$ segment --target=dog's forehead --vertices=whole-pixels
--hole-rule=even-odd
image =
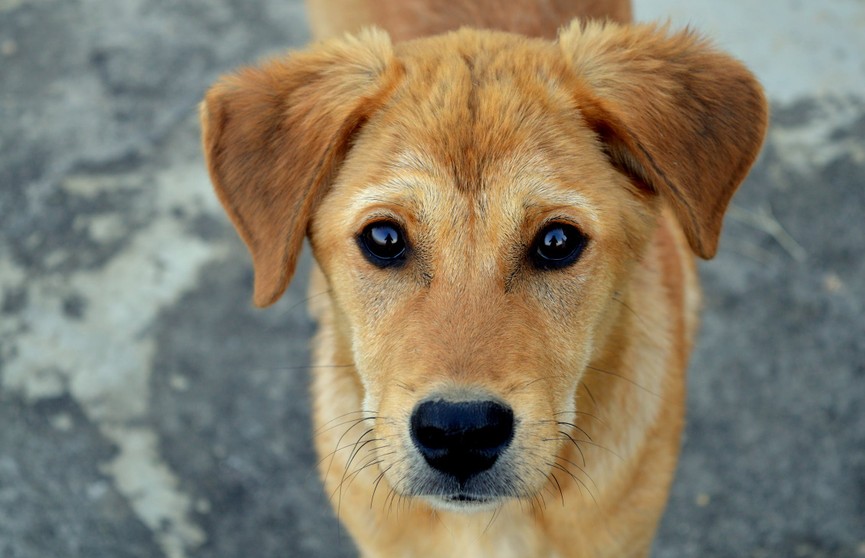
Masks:
[[[505,34],[461,31],[444,36],[412,42],[397,51],[397,59],[404,71],[402,79],[382,112],[382,120],[399,144],[413,146],[453,174],[455,188],[468,191],[485,189],[484,172],[530,147],[537,151],[552,151],[557,142],[565,141],[561,124],[580,119],[574,98],[566,85],[572,76],[552,43]]]
[[[386,201],[424,210],[439,204],[452,207],[453,219],[490,216],[484,209],[494,208],[496,214],[520,217],[533,206],[593,206],[583,186],[590,185],[610,169],[593,133],[583,122],[571,85],[574,79],[553,43],[501,33],[480,33],[464,30],[444,36],[409,43],[397,50],[397,61],[404,67],[403,77],[386,104],[372,117],[354,149],[365,163],[366,177],[359,185],[364,189],[355,192],[358,206]]]

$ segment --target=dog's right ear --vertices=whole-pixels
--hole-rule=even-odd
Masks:
[[[359,34],[329,41],[257,67],[246,68],[223,78],[210,89],[200,107],[203,148],[212,183],[221,202],[252,256],[255,276],[253,303],[261,307],[271,305],[281,296],[291,279],[311,215],[343,158],[353,132],[382,104],[397,81],[399,71],[388,35],[382,31],[368,30]]]

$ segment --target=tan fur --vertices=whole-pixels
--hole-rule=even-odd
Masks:
[[[468,25],[480,29],[491,29],[553,39],[561,26],[575,18],[608,20],[621,23],[630,22],[633,13],[629,0],[508,0],[507,4],[499,0],[455,1],[451,0],[307,0],[307,9],[312,30],[315,37],[322,39],[349,32],[353,33],[372,23],[387,30],[395,42],[449,32]]]
[[[204,147],[214,187],[255,260],[255,304],[268,305],[281,295],[291,277],[303,237],[308,234],[317,263],[313,272],[311,309],[319,324],[313,357],[316,442],[326,491],[364,556],[515,556],[645,557],[665,505],[677,458],[684,411],[685,370],[696,323],[698,289],[691,250],[706,258],[714,254],[725,207],[756,156],[765,130],[766,108],[759,86],[742,66],[688,32],[670,33],[665,27],[574,23],[562,30],[556,42],[495,31],[464,30],[395,44],[380,30],[334,39],[224,79],[209,92],[202,107]],[[519,424],[506,461],[520,482],[492,510],[453,512],[415,494],[413,480],[424,465],[409,437],[409,415],[418,402],[437,392],[459,397],[485,393],[511,405]],[[554,272],[533,269],[525,256],[535,234],[550,219],[575,223],[591,241],[575,265]],[[402,224],[413,250],[404,268],[378,269],[363,258],[355,238],[367,223],[384,217]],[[550,3],[518,2],[527,18],[504,12],[478,23],[542,36],[563,23]],[[379,20],[394,37],[412,37],[427,31],[416,19],[393,15]],[[373,2],[353,2],[330,27],[351,27],[372,16]],[[441,16],[430,29],[443,30],[474,22]],[[318,29],[329,29],[322,13],[330,1],[312,3]],[[439,6],[431,0],[406,2],[417,13]],[[594,14],[595,3],[569,5],[576,15]],[[613,16],[629,17],[628,3],[612,2]],[[454,9],[454,18],[475,12]]]

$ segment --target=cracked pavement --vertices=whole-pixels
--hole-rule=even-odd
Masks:
[[[296,0],[123,0],[0,0],[0,558],[354,556],[351,541],[339,528],[314,471],[307,391],[308,339],[313,326],[304,309],[308,256],[284,300],[268,310],[252,309],[250,260],[212,194],[200,152],[195,107],[207,86],[222,72],[308,41],[303,6]],[[766,149],[730,209],[718,258],[701,266],[705,295],[702,332],[690,369],[688,425],[677,479],[653,555],[667,557],[865,557],[865,190],[865,3],[855,0],[833,2],[636,0],[637,18],[690,23],[753,67],[766,86],[774,110]]]

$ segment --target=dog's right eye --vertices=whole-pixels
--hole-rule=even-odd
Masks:
[[[398,224],[388,221],[380,221],[368,225],[363,229],[358,238],[358,242],[362,252],[369,262],[382,268],[401,265],[406,260],[407,246],[404,234]]]

